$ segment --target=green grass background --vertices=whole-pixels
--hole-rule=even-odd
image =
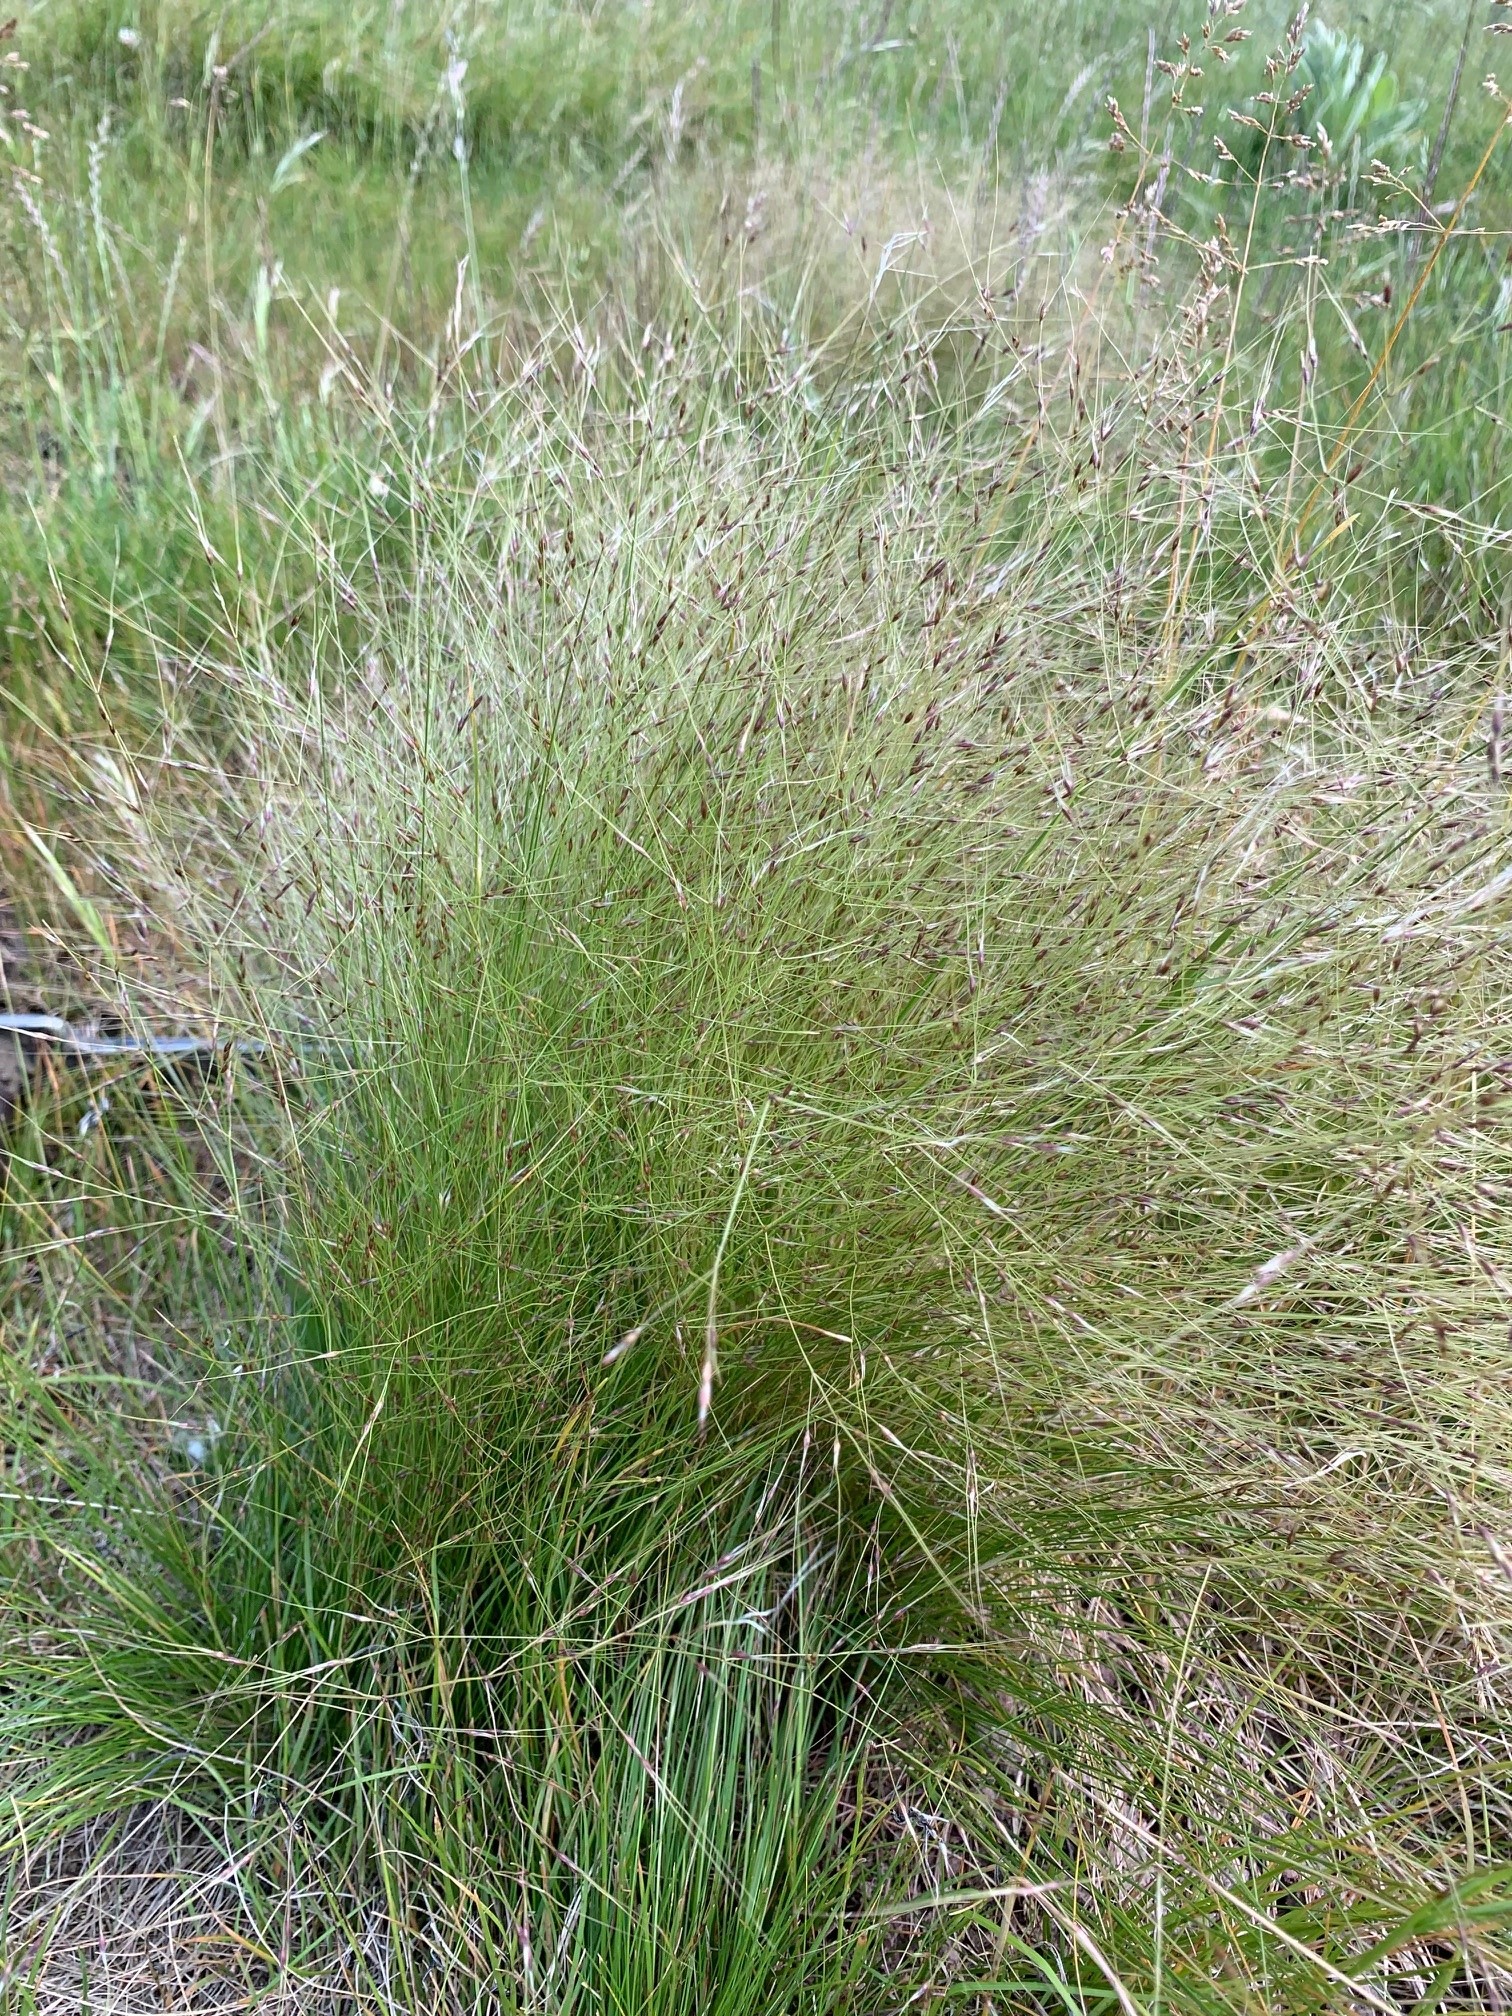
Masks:
[[[10,1004],[236,1040],[211,1070],[83,1072],[36,1044],[4,1139],[0,2001],[5,2008],[617,2011],[1497,2009],[1509,1995],[1506,824],[1508,175],[1490,5],[1338,6],[1308,43],[1276,7],[891,4],[102,7],[52,0],[1,43],[6,193],[0,255],[0,688],[5,984]]]

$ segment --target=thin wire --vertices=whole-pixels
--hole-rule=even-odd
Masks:
[[[96,1036],[58,1017],[39,1013],[0,1013],[0,1032],[55,1044],[79,1059],[106,1059],[134,1056],[173,1060],[195,1057],[214,1057],[229,1050],[241,1055],[260,1054],[268,1047],[260,1041],[237,1040],[233,1042],[189,1036]]]

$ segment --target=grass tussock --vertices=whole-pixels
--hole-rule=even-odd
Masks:
[[[34,989],[128,1021],[177,1013],[235,1038],[208,1067],[81,1073],[33,1041],[6,1143],[3,1572],[4,1993],[25,2010],[132,2006],[157,1938],[185,2008],[270,1997],[312,2010],[881,2011],[951,1999],[985,2011],[1495,2010],[1512,1994],[1507,1734],[1506,814],[1497,494],[1415,489],[1440,406],[1416,345],[1457,342],[1434,293],[1484,255],[1462,221],[1497,192],[1494,148],[1441,236],[1406,246],[1387,212],[1418,118],[1376,75],[1358,116],[1404,150],[1373,198],[1305,116],[1354,59],[1299,27],[1274,48],[1257,166],[1180,164],[1151,116],[1109,115],[1134,169],[1114,216],[1069,172],[1008,193],[974,160],[916,233],[899,182],[842,152],[808,214],[791,164],[743,160],[720,197],[668,159],[589,313],[569,282],[503,301],[459,267],[447,323],[390,378],[391,305],[368,348],[272,285],[247,322],[207,283],[225,396],[200,419],[139,348],[70,329],[60,440],[84,444],[82,390],[114,387],[138,445],[93,493],[107,523],[164,510],[204,592],[187,631],[143,564],[120,562],[132,652],[90,627],[120,599],[44,532],[49,614],[10,680]],[[1378,253],[1394,278],[1337,351],[1324,324]],[[174,491],[137,491],[162,442],[175,447]],[[1196,92],[1190,49],[1158,77]]]

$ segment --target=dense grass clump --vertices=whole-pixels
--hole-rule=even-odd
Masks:
[[[962,1983],[1005,1941],[1062,1982],[1210,2007],[1187,1981],[1236,1970],[1300,2007],[1331,2007],[1335,1989],[1498,1968],[1501,1738],[1478,1632],[1494,1627],[1493,1573],[1469,1508],[1501,1433],[1494,1279],[1501,1029],[1497,804],[1458,708],[1357,713],[1346,688],[1297,712],[1310,661],[1275,643],[1244,685],[1164,701],[1138,676],[1112,691],[1034,567],[1009,590],[923,458],[817,457],[807,433],[686,437],[669,389],[665,426],[596,431],[591,472],[541,405],[515,416],[536,452],[491,487],[469,536],[419,547],[411,578],[434,580],[419,672],[400,673],[403,633],[375,635],[320,704],[249,667],[266,859],[264,1015],[303,1067],[288,1146],[279,1324],[200,1376],[222,1436],[204,1474],[153,1488],[73,1628],[15,1667],[14,1727],[55,1733],[14,1789],[21,1826],[47,1833],[166,1794],[199,1822],[291,1844],[340,1896],[373,1883],[417,1982],[504,1966],[506,1894],[595,2005],[634,1966],[658,2009],[733,1993],[748,1964],[681,1969],[798,1913],[806,1968],[842,1966],[841,1919],[914,1928],[864,1994],[935,1965]],[[730,1921],[678,1917],[640,1960],[588,1901],[606,1866],[628,1929],[650,1836],[713,1801]],[[142,1488],[100,1485],[47,1413],[26,1459],[92,1505]],[[896,1859],[914,1809],[949,1815],[945,1864]],[[672,1743],[694,1776],[666,1786],[655,1731],[688,1686]],[[705,1695],[714,1636],[745,1691]],[[768,1733],[745,1754],[722,1718],[752,1714]],[[744,1832],[747,1810],[784,1815],[778,1837]],[[806,1970],[749,2005],[811,1992]]]

